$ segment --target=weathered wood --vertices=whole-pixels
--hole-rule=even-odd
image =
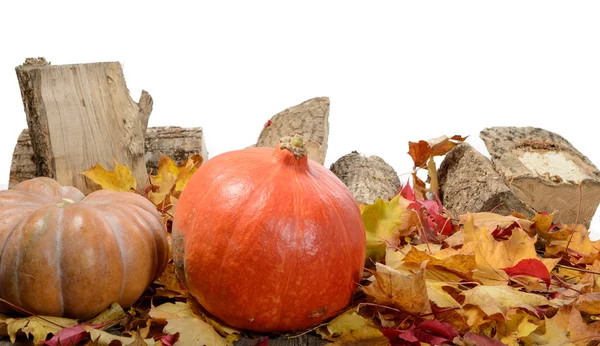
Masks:
[[[325,340],[324,340],[317,335],[313,333],[292,338],[282,337],[284,336],[276,337],[269,337],[268,344],[270,346],[321,346],[329,343]],[[235,346],[251,346],[255,345],[264,338],[258,338],[256,339],[242,339],[235,343]]]
[[[501,174],[514,194],[537,211],[556,212],[555,222],[566,223],[580,223],[588,226],[600,202],[600,172],[592,162],[575,148],[564,138],[557,134],[539,128],[529,127],[494,127],[485,129],[479,134],[485,143],[496,170]]]
[[[367,204],[373,204],[379,197],[387,201],[391,198],[396,195],[401,186],[398,175],[394,169],[381,158],[377,156],[364,156],[353,150],[353,152],[343,156],[331,165],[330,169],[349,189],[358,203]]]
[[[196,154],[200,154],[206,162],[208,156],[203,138],[203,133],[202,128],[158,127],[152,127],[147,129],[145,137],[145,162],[149,173],[152,169],[155,173],[158,166],[160,154],[165,154],[172,158],[176,164],[180,164],[190,156]],[[29,135],[29,130],[25,129],[19,136],[17,143],[14,150],[12,159],[9,183],[9,189],[20,182],[36,177],[36,171],[35,156]]]
[[[283,136],[292,136],[296,134],[301,134],[308,152],[308,157],[313,160],[318,162],[324,164],[326,155],[329,127],[328,121],[330,100],[326,97],[318,97],[306,101],[298,105],[289,108],[277,114],[271,118],[263,128],[256,144],[257,147],[275,147]]]
[[[168,155],[178,165],[182,163],[189,157],[195,154],[199,154],[203,157],[204,161],[208,160],[208,154],[204,140],[202,128],[157,127],[147,129],[145,138],[146,164],[148,170],[152,169],[156,172],[161,154]]]
[[[139,103],[132,101],[126,85],[121,66],[118,62],[110,62],[54,66],[49,64],[43,59],[27,59],[25,63],[16,69],[34,152],[36,156],[36,175],[52,177],[63,185],[72,185],[86,193],[96,190],[100,187],[79,173],[98,163],[108,169],[114,168],[114,159],[130,167],[141,188],[147,182],[144,155],[144,135],[152,107],[152,100],[149,94],[143,90]]]
[[[468,213],[493,211],[499,214],[508,215],[515,211],[528,217],[534,217],[535,211],[518,198],[505,183],[503,177],[495,171],[492,162],[467,143],[462,143],[447,153],[438,170],[438,175],[440,186],[440,196],[442,203],[455,217]]]

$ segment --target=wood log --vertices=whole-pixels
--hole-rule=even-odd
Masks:
[[[148,172],[156,172],[159,162],[160,154],[165,154],[172,158],[176,164],[180,164],[190,156],[196,154],[201,154],[205,162],[208,158],[203,135],[203,128],[158,127],[151,127],[147,129],[145,137],[145,162]],[[25,129],[19,136],[17,143],[14,150],[11,166],[9,184],[9,189],[20,182],[36,177],[36,169],[35,156],[29,134],[29,130]]]
[[[331,165],[330,169],[349,189],[358,203],[365,204],[373,204],[379,197],[387,201],[391,198],[396,195],[401,186],[398,175],[394,169],[381,158],[377,156],[364,156],[353,150],[353,152],[343,156]]]
[[[495,171],[491,161],[480,153],[467,143],[463,142],[447,153],[438,170],[438,175],[440,186],[440,197],[443,205],[456,217],[465,213],[486,212],[493,211],[498,214],[509,215],[515,211],[530,218],[535,215],[535,211],[518,198],[505,183],[501,175]]]
[[[318,162],[324,164],[326,155],[329,127],[328,121],[330,100],[326,97],[318,97],[306,101],[298,105],[289,108],[273,116],[264,126],[256,144],[257,147],[276,147],[282,137],[301,134],[308,152],[308,157],[313,160]]]
[[[531,127],[494,127],[485,129],[479,134],[485,143],[496,170],[501,174],[514,194],[537,211],[556,212],[555,222],[566,223],[580,223],[589,227],[592,218],[600,202],[600,172],[594,164],[561,136],[543,129]]]
[[[138,103],[132,100],[126,85],[121,66],[118,62],[65,65],[52,66],[42,59],[27,59],[24,64],[16,68],[31,139],[36,158],[36,175],[52,177],[62,184],[74,186],[86,193],[96,190],[99,186],[80,173],[98,163],[111,171],[114,167],[114,159],[131,168],[132,172],[139,184],[138,188],[143,188],[147,181],[144,154],[144,136],[152,107],[152,98],[144,90]]]

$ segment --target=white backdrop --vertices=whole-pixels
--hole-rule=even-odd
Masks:
[[[401,174],[409,172],[413,166],[407,153],[407,142],[453,134],[470,135],[468,142],[485,151],[477,133],[488,126],[538,126],[561,134],[599,166],[596,118],[600,111],[600,3],[596,1],[431,1],[411,2],[305,1],[254,1],[195,2],[107,1],[93,3],[80,1],[3,1],[0,5],[0,120],[0,184],[7,184],[13,146],[26,123],[14,68],[28,57],[44,56],[54,64],[121,61],[133,99],[137,99],[143,87],[154,97],[155,107],[149,125],[203,126],[210,156],[254,143],[265,121],[279,111],[315,96],[329,96],[331,100],[329,147],[326,166],[352,150],[381,156]],[[599,220],[597,215],[593,225],[594,238],[600,238]]]

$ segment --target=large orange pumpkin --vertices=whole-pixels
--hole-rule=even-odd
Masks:
[[[152,203],[143,197],[132,193],[121,193],[106,191],[96,191],[86,197],[78,190],[72,187],[64,187],[54,180],[47,178],[36,178],[18,184],[11,190],[0,192],[0,297],[27,310],[38,314],[85,319],[94,316],[116,301],[124,308],[134,303],[149,285],[164,269],[169,249],[164,225],[160,215]]]
[[[346,186],[325,167],[307,158],[300,137],[287,138],[276,148],[252,148],[225,153],[213,158],[199,168],[184,190],[178,203],[173,226],[173,254],[177,275],[195,298],[211,313],[231,326],[258,331],[279,331],[304,329],[314,326],[339,313],[347,306],[362,275],[365,256],[365,232],[358,206]]]

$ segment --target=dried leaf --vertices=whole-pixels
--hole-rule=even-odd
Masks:
[[[32,336],[34,345],[38,345],[44,342],[49,334],[57,334],[63,327],[68,328],[73,327],[78,324],[78,320],[64,318],[44,316],[29,316],[31,317],[19,318],[9,318],[4,322],[7,327],[7,332],[12,343],[15,343],[17,332],[21,332],[28,336]]]
[[[430,300],[437,306],[441,308],[460,308],[461,306],[450,294],[443,289],[443,287],[455,287],[455,285],[451,285],[441,281],[426,280],[427,294]]]
[[[334,319],[326,325],[326,330],[320,329],[316,331],[326,340],[333,341],[337,344],[356,342],[362,345],[379,346],[390,345],[389,341],[375,325],[372,321],[359,315],[353,310],[348,310]]]
[[[154,319],[165,319],[167,323],[163,330],[166,334],[174,334],[179,333],[179,337],[178,342],[184,345],[206,345],[223,346],[228,345],[227,341],[217,333],[213,327],[200,319],[193,316],[193,313],[189,305],[181,302],[174,303],[166,303],[151,309],[149,315]]]
[[[518,262],[515,266],[507,268],[500,268],[504,271],[512,278],[518,276],[525,275],[537,278],[543,280],[546,284],[546,288],[549,288],[550,284],[550,274],[547,267],[540,260],[536,258],[528,258],[522,260]]]
[[[375,303],[393,307],[412,314],[428,314],[432,312],[427,293],[427,289],[422,268],[413,275],[404,275],[396,270],[382,264],[376,263],[376,270],[373,274],[375,278],[374,282],[368,286],[363,287],[363,291],[368,295],[374,298]]]
[[[431,156],[433,152],[432,149],[427,141],[420,140],[419,142],[409,142],[409,149],[408,153],[413,160],[414,164],[414,168],[423,167]]]
[[[133,176],[130,169],[114,160],[115,167],[113,171],[108,171],[103,167],[101,165],[97,164],[92,168],[82,173],[84,175],[95,183],[101,186],[105,190],[121,192],[130,192],[135,190],[137,186],[136,180]]]
[[[522,292],[507,286],[485,286],[481,285],[463,292],[465,299],[463,305],[473,305],[478,307],[489,316],[496,314],[500,314],[506,318],[507,311],[512,308],[523,308],[537,315],[535,307],[550,305],[550,302],[544,297],[540,295]]]
[[[89,326],[82,327],[90,334],[90,338],[94,345],[103,346],[109,346],[116,345],[113,343],[118,342],[124,346],[140,346],[144,345],[153,346],[156,344],[153,338],[144,339],[135,331],[133,337],[126,337],[114,335],[107,332],[95,329]]]
[[[531,321],[538,319],[530,315],[521,311],[509,315],[507,320],[500,324],[498,328],[498,336],[502,342],[508,345],[519,345],[521,339],[528,336],[538,328],[540,323],[536,324]]]

